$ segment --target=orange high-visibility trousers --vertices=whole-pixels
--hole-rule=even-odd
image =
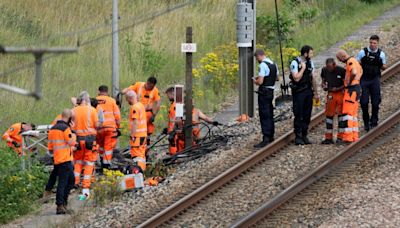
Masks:
[[[95,150],[91,149],[89,149],[90,145],[83,140],[82,140],[78,142],[79,144],[78,151],[77,149],[74,153],[74,167],[75,185],[79,185],[80,181],[80,177],[83,169],[83,174],[82,187],[85,188],[90,188],[93,172],[94,174],[95,166],[95,162],[97,159],[97,154]],[[95,145],[91,148],[96,147],[96,145]]]
[[[96,140],[99,147],[99,153],[102,159],[104,165],[105,164],[111,164],[111,162],[113,155],[113,150],[115,149],[117,142],[117,138],[112,138],[117,135],[115,128],[104,128],[98,131]]]
[[[359,137],[358,122],[358,111],[359,103],[357,99],[357,93],[353,91],[350,95],[347,89],[345,89],[343,105],[341,122],[341,126],[343,129],[343,141],[349,142],[353,142],[358,141]]]
[[[139,167],[144,171],[146,170],[146,137],[135,137],[133,141],[131,138],[130,143],[130,150],[131,156],[134,162],[136,162]]]
[[[326,117],[326,121],[325,139],[329,140],[333,139],[333,128],[334,116],[337,115],[338,117],[338,131],[337,138],[342,139],[343,135],[343,130],[340,125],[339,122],[342,117],[343,99],[343,91],[336,91],[334,92],[328,92],[326,100],[325,113]]]

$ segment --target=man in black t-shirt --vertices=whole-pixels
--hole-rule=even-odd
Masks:
[[[344,85],[343,81],[345,77],[346,70],[342,67],[336,65],[334,58],[328,58],[326,61],[326,66],[321,70],[322,85],[321,85],[324,91],[327,91],[326,106],[325,112],[326,118],[326,125],[325,138],[322,144],[333,144],[333,120],[335,115],[338,115],[338,127],[337,142],[341,141],[344,128],[341,122],[343,118],[342,113],[343,97],[343,93]]]

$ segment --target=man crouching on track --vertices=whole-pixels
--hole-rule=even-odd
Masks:
[[[344,88],[343,81],[345,77],[346,70],[342,66],[337,66],[333,58],[328,58],[326,61],[326,65],[321,71],[322,87],[324,91],[327,91],[326,106],[325,108],[326,122],[325,138],[322,142],[322,144],[333,144],[333,128],[334,116],[338,114],[338,121],[341,121],[342,117],[343,96],[343,92]],[[339,124],[337,138],[337,142],[340,142],[342,140],[343,130]]]
[[[56,214],[66,214],[67,210],[66,208],[68,201],[68,196],[70,192],[74,185],[74,168],[72,163],[73,157],[72,153],[76,148],[76,137],[74,137],[68,123],[72,115],[71,110],[65,109],[61,115],[61,120],[58,120],[54,126],[49,130],[48,139],[48,148],[49,152],[53,154],[54,162],[54,170],[56,170],[56,175],[58,178],[58,182],[56,198],[56,206],[57,204]]]
[[[146,110],[144,106],[141,102],[138,102],[137,94],[134,91],[130,90],[125,93],[127,102],[131,105],[129,113],[130,140],[130,150],[131,156],[136,167],[142,169],[139,171],[144,172],[146,168],[146,147],[147,143],[146,141],[147,133],[147,129]]]
[[[343,136],[343,143],[349,143],[358,141],[359,137],[358,118],[358,114],[359,100],[361,93],[360,81],[363,71],[361,66],[358,61],[354,57],[350,57],[344,50],[339,50],[336,55],[337,59],[342,62],[346,64],[346,73],[344,83],[345,88],[344,92],[344,96],[342,114],[342,118],[339,124],[344,129]]]

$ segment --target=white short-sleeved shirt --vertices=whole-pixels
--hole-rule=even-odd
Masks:
[[[269,77],[270,75],[270,70],[268,66],[265,62],[267,62],[271,64],[275,64],[274,63],[270,58],[267,58],[263,59],[259,66],[259,71],[258,76],[261,77]],[[267,88],[275,89],[275,86],[267,86]],[[276,66],[277,71],[276,75],[278,75],[279,72],[277,67]]]
[[[290,69],[291,73],[298,73],[299,64],[298,63],[296,60],[293,60],[290,65]],[[314,72],[315,67],[313,61],[311,61],[312,73]],[[297,58],[301,61],[302,61],[301,58]]]
[[[382,62],[384,65],[387,64],[386,56],[384,52],[381,49],[380,56],[381,60],[382,58]],[[361,61],[361,59],[365,56],[365,52],[363,48],[358,54],[357,57],[357,59],[360,63]],[[378,49],[374,51],[370,51],[372,50],[368,47],[367,46],[368,51],[374,53],[375,53],[379,50]]]

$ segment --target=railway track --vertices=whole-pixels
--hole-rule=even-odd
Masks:
[[[294,183],[290,186],[260,207],[232,225],[232,227],[248,227],[254,225],[259,221],[265,218],[285,203],[302,191],[313,184],[327,174],[334,170],[352,156],[356,154],[359,150],[372,144],[379,137],[398,125],[400,121],[400,109],[398,111],[385,120],[385,121],[362,137],[358,142],[352,144],[345,148],[337,155],[324,163],[299,180]]]
[[[207,183],[150,218],[138,227],[154,227],[162,225],[175,224],[176,221],[183,222],[178,219],[188,213],[196,213],[195,208],[207,201],[213,201],[213,196],[215,196],[225,188],[236,189],[238,186],[233,183],[238,182],[242,180],[246,180],[246,174],[253,172],[260,173],[267,167],[277,162],[272,160],[279,155],[278,151],[289,150],[295,147],[291,144],[295,136],[293,130],[292,130],[282,136],[273,143],[262,149],[257,151],[251,156],[222,173]],[[400,62],[398,62],[382,73],[382,82],[394,76],[400,72]],[[310,129],[317,129],[325,119],[324,112],[320,112],[312,118],[310,125]],[[324,156],[320,162],[325,161],[336,153],[329,153]],[[285,189],[283,184],[276,180],[279,190]],[[310,170],[302,170],[302,176]],[[246,214],[240,213],[238,214],[242,216]],[[259,184],[262,188],[263,183]],[[229,220],[225,222],[229,224]],[[293,179],[290,183],[293,183]]]

